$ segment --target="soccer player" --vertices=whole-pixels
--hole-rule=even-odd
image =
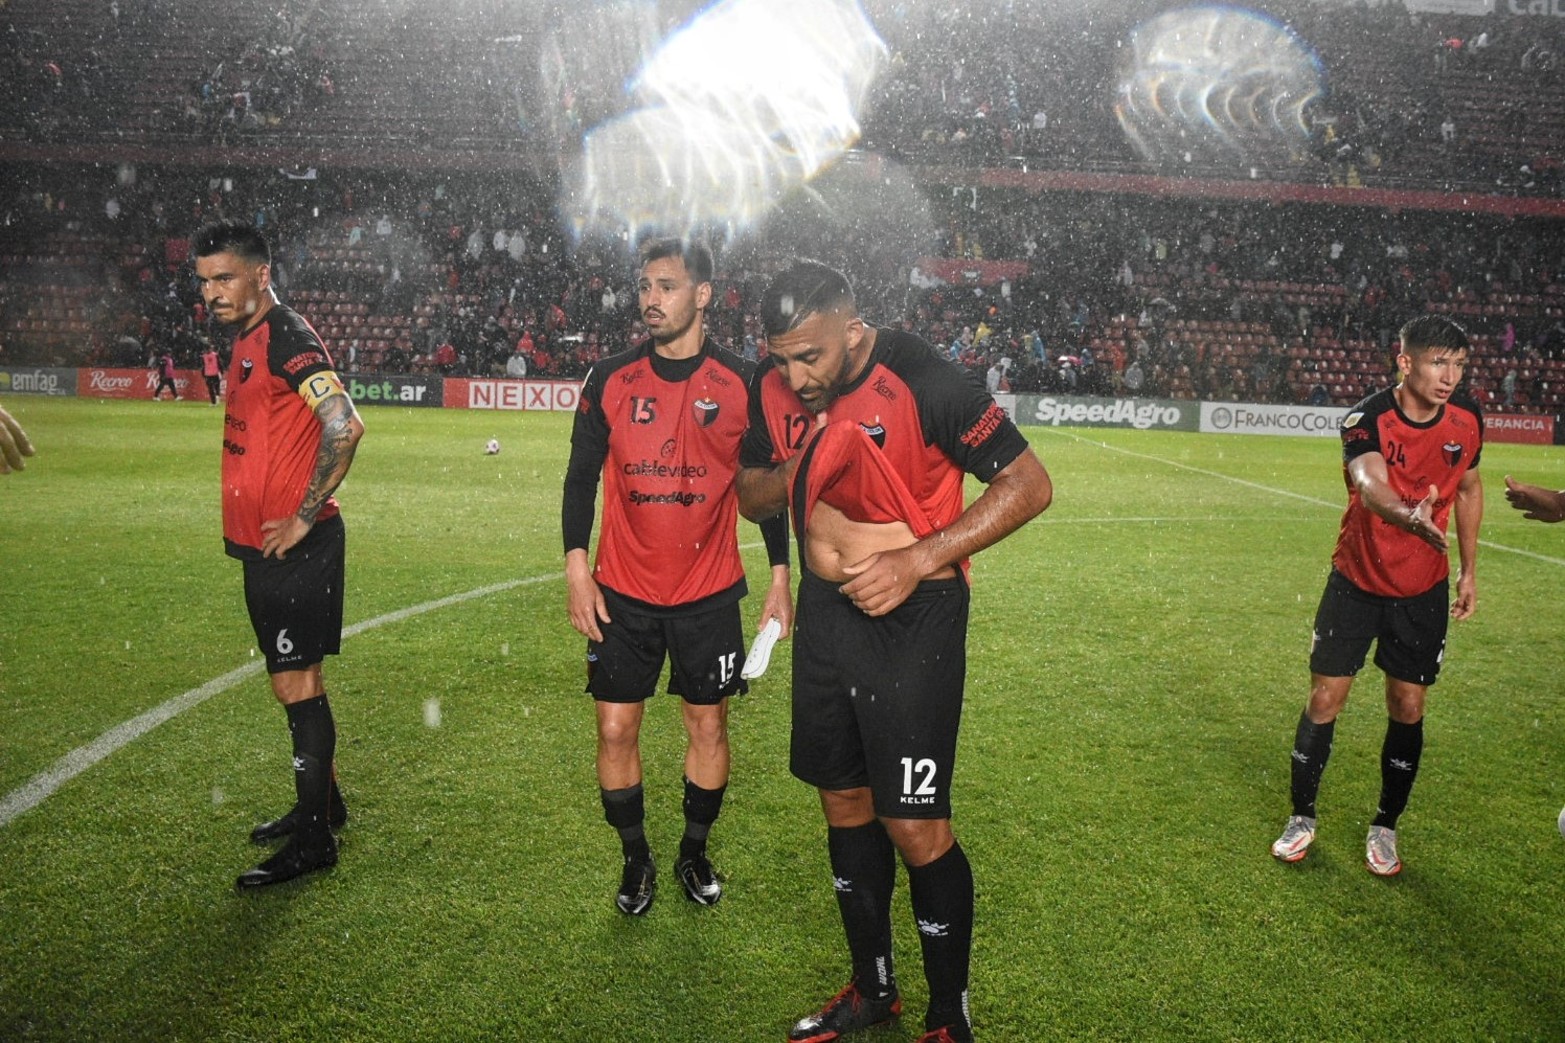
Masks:
[[[25,469],[24,457],[35,456],[35,450],[27,435],[16,420],[4,408],[0,406],[0,475]]]
[[[756,520],[791,511],[802,549],[793,668],[791,771],[818,791],[827,827],[828,857],[853,969],[849,983],[817,1012],[798,1021],[788,1037],[794,1043],[821,1043],[899,1015],[901,1003],[892,961],[891,903],[898,852],[907,869],[930,995],[924,1043],[961,1043],[973,1039],[967,999],[975,891],[971,867],[951,828],[951,786],[965,679],[965,645],[969,603],[968,558],[1013,532],[1047,507],[1053,495],[1050,477],[1015,426],[979,382],[914,335],[868,325],[858,314],[853,291],[843,274],[816,261],[798,259],[773,280],[760,304],[771,360],[751,385],[751,428],[744,441],[738,483],[741,512]],[[964,474],[976,475],[987,488],[964,509]]]
[[[174,360],[170,351],[166,349],[158,357],[157,361],[159,380],[154,393],[154,400],[160,400],[162,391],[166,388],[170,391],[173,401],[179,399],[176,381],[176,369]]]
[[[231,355],[225,411],[222,468],[222,515],[226,553],[242,561],[246,606],[269,673],[273,693],[284,708],[292,738],[296,804],[286,815],[255,827],[251,838],[258,843],[287,838],[281,850],[237,878],[240,889],[279,883],[337,863],[337,845],[332,832],[346,821],[347,811],[333,774],[336,731],[321,672],[323,656],[339,653],[343,608],[345,530],[333,492],[348,473],[364,427],[323,345],[304,318],[278,301],[271,284],[271,251],[265,238],[253,225],[225,219],[205,226],[194,237],[195,270],[204,302],[215,319],[238,330]]]
[[[1342,421],[1343,470],[1348,496],[1329,576],[1316,615],[1310,660],[1311,684],[1307,704],[1298,721],[1291,765],[1292,816],[1270,850],[1282,862],[1304,859],[1316,832],[1316,796],[1332,745],[1335,723],[1372,643],[1376,645],[1375,665],[1384,673],[1388,721],[1381,754],[1382,794],[1366,840],[1366,866],[1376,876],[1400,873],[1396,828],[1415,781],[1423,744],[1423,721],[1427,692],[1440,672],[1449,618],[1466,619],[1476,610],[1476,559],[1483,502],[1478,464],[1484,435],[1480,409],[1459,387],[1468,363],[1468,339],[1460,326],[1432,314],[1411,320],[1400,330],[1399,383],[1362,400]],[[1448,522],[1454,508],[1460,565],[1454,601],[1449,599]]]
[[[651,336],[638,346],[601,361],[587,374],[574,424],[562,508],[569,620],[587,640],[587,691],[595,700],[598,781],[603,814],[622,839],[623,868],[615,904],[627,915],[645,915],[655,896],[656,866],[644,830],[644,792],[639,737],[645,702],[654,692],[666,656],[670,663],[669,693],[681,696],[688,741],[684,764],[684,832],[674,870],[690,901],[712,906],[722,897],[722,882],[707,856],[707,836],[719,814],[729,778],[728,698],[749,688],[740,674],[746,651],[738,601],[748,592],[738,548],[734,478],[748,417],[746,389],[755,366],[714,344],[704,333],[703,318],[712,296],[713,256],[703,244],[660,238],[642,248],[638,286],[640,314]],[[786,520],[779,519],[762,527],[772,568],[760,623],[776,618],[786,635],[792,623]],[[588,565],[588,547],[600,474],[605,487],[596,567]]]
[[[221,385],[221,369],[219,356],[214,347],[208,344],[201,356],[203,377],[208,391],[210,404],[215,406],[218,402]]]

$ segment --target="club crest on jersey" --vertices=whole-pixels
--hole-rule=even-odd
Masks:
[[[246,358],[241,361],[241,384],[249,380],[252,374],[253,368],[253,360]]]
[[[859,426],[875,443],[879,449],[884,449],[886,438],[886,430],[882,424],[866,425],[861,422]]]
[[[701,398],[692,403],[692,413],[697,424],[701,427],[709,427],[718,417],[720,410],[719,403],[708,398]]]
[[[1453,468],[1459,465],[1463,457],[1464,447],[1459,443],[1448,442],[1442,446],[1442,451],[1448,465]]]

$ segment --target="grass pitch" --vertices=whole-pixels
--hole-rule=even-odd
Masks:
[[[712,910],[685,902],[669,872],[678,835],[681,734],[673,700],[655,699],[644,730],[650,836],[666,875],[652,914],[632,921],[613,910],[619,848],[598,807],[581,641],[564,618],[558,507],[570,416],[367,409],[368,434],[341,497],[349,528],[349,637],[326,673],[340,732],[338,759],[352,812],[337,869],[260,894],[235,894],[231,879],[258,859],[247,830],[292,802],[285,720],[267,690],[241,604],[239,566],[222,555],[217,504],[221,412],[206,405],[13,398],[7,403],[40,446],[27,471],[0,480],[0,798],[12,812],[0,832],[0,1040],[354,1040],[781,1041],[791,1022],[837,990],[848,973],[813,794],[786,774],[788,644],[732,715],[735,773],[712,846],[730,890]],[[1559,929],[1565,847],[1553,824],[1564,797],[1561,681],[1565,529],[1522,521],[1500,498],[1503,473],[1565,487],[1565,450],[1491,444],[1483,454],[1488,498],[1476,617],[1452,628],[1445,674],[1432,694],[1422,773],[1400,831],[1405,873],[1383,882],[1362,869],[1362,840],[1376,800],[1384,716],[1377,673],[1367,670],[1343,717],[1321,797],[1321,835],[1304,863],[1280,866],[1266,852],[1287,814],[1288,747],[1305,694],[1308,637],[1345,494],[1330,440],[1028,429],[1058,486],[1045,517],[977,558],[969,679],[954,820],[979,882],[972,1005],[980,1039],[1565,1039],[1565,937]],[[909,1015],[865,1041],[917,1037],[926,993],[903,885],[897,899],[898,964]],[[189,692],[166,721],[117,746],[114,729]],[[765,575],[758,535],[743,525],[753,577]]]

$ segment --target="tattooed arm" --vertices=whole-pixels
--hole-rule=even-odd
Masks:
[[[317,374],[300,392],[310,402],[321,425],[321,436],[313,474],[297,512],[288,517],[263,522],[263,556],[275,555],[280,559],[310,531],[320,510],[348,473],[364,427],[351,399],[334,374]]]

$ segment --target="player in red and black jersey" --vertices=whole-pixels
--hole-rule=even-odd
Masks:
[[[720,900],[722,886],[706,855],[708,833],[720,811],[729,775],[728,697],[748,690],[742,675],[744,639],[738,603],[747,591],[737,540],[737,499],[734,489],[740,442],[747,425],[747,388],[754,366],[704,337],[703,316],[712,294],[712,256],[705,246],[667,239],[643,247],[638,285],[641,315],[651,335],[642,345],[597,364],[585,379],[574,427],[562,509],[569,619],[588,640],[588,690],[595,698],[598,742],[597,771],[605,817],[621,836],[624,864],[616,905],[631,916],[646,913],[655,893],[655,864],[646,840],[639,734],[646,699],[652,696],[666,655],[670,663],[669,693],[682,696],[688,740],[684,787],[685,832],[674,868],[689,898],[707,906]],[[762,526],[773,571],[760,622],[776,618],[785,634],[793,623],[785,521]],[[587,561],[599,474],[604,484],[603,517],[595,569]]]
[[[1316,796],[1333,740],[1334,724],[1373,642],[1376,647],[1375,664],[1384,672],[1388,722],[1382,750],[1382,791],[1366,842],[1366,866],[1379,876],[1400,872],[1395,829],[1415,781],[1423,744],[1423,719],[1427,692],[1440,672],[1449,618],[1468,619],[1476,608],[1476,558],[1483,503],[1479,465],[1484,429],[1480,408],[1459,389],[1468,361],[1468,339],[1460,327],[1440,316],[1422,316],[1400,330],[1399,385],[1371,395],[1349,412],[1341,426],[1344,477],[1349,496],[1332,562],[1332,569],[1316,616],[1310,661],[1311,685],[1308,703],[1297,725],[1291,772],[1293,813],[1271,853],[1287,863],[1304,858],[1316,832]],[[1449,598],[1448,522],[1455,511],[1459,568],[1455,600]]]
[[[226,552],[243,563],[246,605],[270,675],[273,693],[285,709],[292,738],[296,804],[286,815],[256,827],[251,838],[259,843],[287,837],[282,850],[238,878],[239,887],[260,887],[336,864],[337,848],[331,830],[345,822],[347,812],[334,778],[335,725],[320,670],[324,656],[339,652],[343,613],[344,528],[333,493],[350,469],[364,427],[320,340],[304,318],[278,302],[270,283],[271,248],[254,225],[222,220],[204,227],[194,236],[195,271],[205,303],[216,320],[238,328],[229,370],[222,457],[222,516]]]
[[[761,300],[771,362],[751,384],[751,427],[743,445],[738,483],[741,512],[755,520],[785,513],[791,499],[802,556],[794,654],[791,771],[818,791],[828,826],[828,850],[852,962],[852,980],[825,1008],[794,1025],[790,1040],[820,1043],[899,1014],[901,1005],[892,965],[891,905],[897,852],[907,866],[930,996],[924,1040],[962,1043],[972,1038],[967,1002],[974,896],[972,870],[951,829],[950,791],[963,694],[968,606],[966,561],[1045,510],[1052,497],[1051,479],[1020,433],[976,378],[941,358],[919,337],[869,326],[860,317],[846,277],[821,263],[801,259],[777,276]],[[970,473],[988,485],[983,494],[964,507],[963,481]]]

